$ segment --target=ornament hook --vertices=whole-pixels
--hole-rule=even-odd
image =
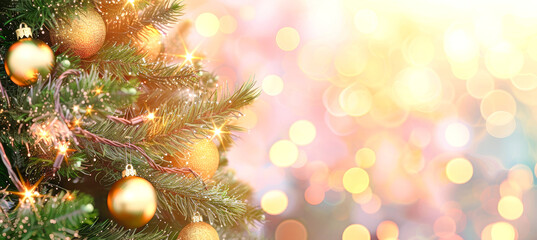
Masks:
[[[192,222],[196,223],[197,222],[203,222],[203,218],[199,212],[195,212],[192,217]]]
[[[31,38],[33,37],[32,33],[32,29],[24,22],[23,22],[19,25],[19,29],[16,30],[17,41],[18,40],[25,38]]]
[[[122,177],[135,176],[136,176],[136,171],[133,167],[132,164],[127,164],[125,169],[126,170],[122,171]]]

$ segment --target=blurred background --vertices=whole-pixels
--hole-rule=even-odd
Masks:
[[[186,44],[187,51],[201,58],[205,65],[220,76],[220,84],[231,88],[254,78],[262,92],[255,105],[243,111],[242,125],[249,130],[240,134],[228,157],[239,178],[252,184],[257,191],[256,200],[267,213],[267,224],[257,230],[269,239],[286,240],[320,239],[445,240],[473,239],[496,240],[535,239],[537,216],[537,190],[534,186],[537,101],[537,1],[391,0],[298,0],[294,1],[278,0],[186,0],[184,21],[169,31],[164,42],[171,55],[181,38]]]

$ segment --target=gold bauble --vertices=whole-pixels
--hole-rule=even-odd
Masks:
[[[193,144],[189,144],[189,151],[177,153],[178,157],[174,157],[168,156],[164,159],[172,161],[175,166],[179,168],[187,167],[191,169],[200,175],[204,179],[208,179],[212,177],[216,171],[218,167],[219,163],[219,153],[217,148],[213,141],[205,138],[203,139],[196,139],[192,140]]]
[[[142,226],[149,222],[155,214],[157,206],[157,198],[155,190],[151,183],[141,177],[133,176],[129,176],[121,179],[113,184],[108,194],[107,202],[109,211],[117,222],[128,228],[137,228]]]
[[[64,51],[69,49],[73,51],[73,53],[81,58],[87,58],[92,56],[97,53],[104,43],[106,35],[106,28],[102,17],[97,11],[89,7],[87,10],[78,12],[68,20],[58,19],[58,25],[52,32],[51,37],[54,44],[60,44],[59,51]]]
[[[38,39],[24,38],[11,45],[6,54],[5,63],[5,69],[7,74],[14,83],[20,86],[29,86],[33,84],[37,81],[39,75],[46,77],[51,71],[54,65],[55,61],[54,53],[48,45]]]
[[[219,237],[217,232],[211,225],[204,222],[194,222],[190,223],[181,230],[178,237],[178,240],[219,240]]]
[[[155,27],[151,25],[147,25],[142,29],[132,36],[130,38],[133,44],[140,52],[147,53],[147,58],[152,61],[156,59],[159,55],[162,49],[162,42],[161,44],[162,36],[160,33]]]

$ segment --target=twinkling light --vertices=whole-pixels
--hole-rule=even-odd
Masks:
[[[361,168],[352,168],[348,170],[344,173],[343,180],[343,185],[346,190],[351,193],[360,193],[367,189],[369,185],[369,176],[367,172]]]
[[[296,49],[300,42],[300,36],[297,30],[291,27],[285,27],[280,29],[277,33],[276,38],[276,42],[279,48],[285,51],[291,51],[295,49]]]
[[[312,205],[317,205],[321,203],[324,200],[325,196],[325,191],[319,186],[311,185],[313,186],[309,186],[305,191],[304,195],[306,202],[307,202]]]
[[[506,197],[502,197],[498,203],[498,211],[500,215],[504,218],[508,220],[513,220],[517,219],[522,215],[523,211],[523,205],[522,201],[518,198],[514,196],[504,196]]]
[[[486,129],[489,134],[497,138],[504,138],[509,136],[513,133],[516,128],[516,122],[514,117],[511,113],[504,111],[496,111],[491,114],[486,120]]]
[[[448,125],[445,130],[445,135],[444,135],[447,142],[450,146],[457,147],[462,147],[469,143],[470,137],[470,135],[469,130],[467,126],[459,122],[455,122]]]
[[[341,75],[349,77],[356,76],[363,72],[367,64],[368,57],[365,50],[361,46],[355,45],[344,45],[338,49],[338,53],[335,55],[334,64],[336,69]]]
[[[342,235],[342,240],[370,240],[371,236],[369,231],[365,226],[358,224],[352,224],[345,228],[345,229]]]
[[[491,230],[491,239],[494,240],[515,240],[516,234],[514,227],[510,224],[506,222],[498,222],[494,224],[493,223]]]
[[[273,190],[266,193],[265,193],[261,199],[261,206],[264,211],[269,214],[274,215],[278,215],[282,213],[287,209],[288,203],[288,198],[286,194],[282,191],[278,190]]]
[[[314,124],[309,121],[305,120],[299,120],[292,124],[289,130],[289,136],[292,142],[293,141],[295,144],[300,145],[307,145],[311,143],[315,138],[316,134],[316,129]]]
[[[307,231],[304,225],[300,222],[291,218],[280,223],[276,229],[275,236],[275,240],[307,240],[308,236]]]
[[[374,194],[372,194],[370,199],[368,202],[364,203],[361,204],[361,208],[364,212],[369,214],[373,214],[377,213],[380,209],[382,205],[382,201],[380,197],[378,195]]]
[[[446,54],[450,60],[459,63],[466,63],[478,57],[479,51],[479,46],[470,28],[466,24],[462,23],[453,23],[446,31],[444,35],[444,50]]]
[[[268,75],[263,79],[262,86],[263,91],[267,94],[271,96],[275,96],[281,93],[283,89],[284,85],[283,81],[282,80],[279,76],[275,75]]]
[[[365,34],[370,34],[374,32],[377,29],[378,25],[378,18],[376,14],[373,10],[369,9],[361,9],[355,14],[354,19],[354,23],[357,30]]]
[[[374,164],[376,160],[376,155],[374,151],[370,148],[365,147],[358,150],[355,155],[355,161],[358,167],[364,168],[368,168],[374,165]]]
[[[357,203],[360,204],[365,204],[369,202],[372,199],[373,195],[372,191],[370,187],[367,188],[367,189],[360,193],[356,193],[352,195],[353,200]]]
[[[445,171],[447,178],[452,182],[458,184],[463,184],[467,182],[472,178],[473,174],[473,167],[471,163],[467,159],[461,158],[454,158],[447,163]]]
[[[269,154],[271,162],[275,165],[279,167],[288,167],[292,165],[297,161],[299,152],[297,146],[292,142],[288,140],[280,140],[272,145]]]
[[[402,50],[406,60],[409,63],[416,66],[425,66],[430,63],[433,59],[435,52],[435,47],[433,42],[431,38],[426,36],[417,36],[409,41],[404,47],[404,49]]]
[[[393,87],[398,98],[404,106],[415,108],[422,111],[428,111],[436,107],[440,99],[442,92],[442,88],[439,77],[432,69],[419,67],[414,67],[412,68],[407,68],[401,71],[396,77]]]
[[[205,37],[210,37],[215,35],[218,31],[220,24],[219,19],[213,14],[208,12],[200,14],[195,21],[195,25],[197,32],[201,35]]]
[[[339,96],[339,103],[341,107],[348,115],[355,116],[360,116],[364,115],[370,111],[372,103],[372,96],[369,90],[365,87],[358,83],[349,86],[343,90]]]
[[[392,221],[387,220],[380,223],[377,227],[377,232],[376,230],[377,238],[380,240],[389,240],[398,239],[399,235],[399,229],[396,223]]]

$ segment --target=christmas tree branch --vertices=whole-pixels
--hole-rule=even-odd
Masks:
[[[16,16],[7,22],[15,21],[22,21],[27,23],[35,31],[44,26],[48,28],[52,28],[57,25],[57,20],[62,19],[66,19],[72,16],[76,12],[83,10],[91,6],[93,2],[89,0],[60,1],[54,0],[19,0],[16,7],[9,9]]]
[[[19,204],[21,205],[11,212],[8,217],[0,215],[0,221],[11,223],[1,231],[7,235],[19,239],[50,239],[50,235],[56,238],[70,238],[79,237],[78,229],[86,224],[92,224],[96,215],[93,205],[93,200],[90,196],[83,194],[62,192],[54,196],[48,194],[44,196],[27,198]]]
[[[125,239],[148,240],[160,240],[169,239],[170,234],[175,234],[175,232],[154,228],[146,227],[141,230],[133,229],[126,229],[117,225],[110,221],[105,221],[98,223],[86,227],[81,230],[80,235],[85,236],[84,240],[85,239],[92,240],[112,240]]]
[[[183,10],[183,6],[180,1],[176,0],[163,0],[156,4],[150,5],[143,10],[139,17],[139,21],[140,25],[134,27],[133,29],[140,28],[134,31],[136,32],[145,26],[152,24],[156,28],[162,31],[167,29],[170,24],[178,22],[179,18],[183,15],[182,10]]]

